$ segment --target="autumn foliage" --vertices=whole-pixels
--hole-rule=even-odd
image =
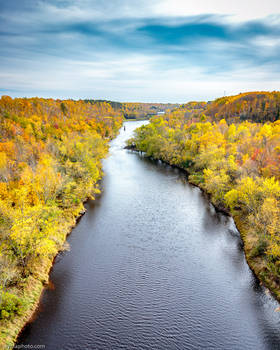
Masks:
[[[280,119],[280,92],[273,91],[275,92],[253,92],[241,93],[238,95],[222,97],[217,99],[207,106],[205,113],[215,118],[224,118],[228,121],[232,121],[241,120],[239,121],[249,120],[255,122],[263,122],[270,121],[272,122]]]
[[[128,102],[119,102],[107,100],[92,100],[88,99],[84,101],[88,103],[104,102],[108,103],[116,112],[121,112],[126,119],[147,119],[153,116],[158,114],[159,112],[162,113],[169,110],[169,111],[179,106],[179,104],[165,103],[150,103]]]
[[[106,156],[109,140],[115,136],[122,123],[122,115],[114,110],[107,102],[90,104],[82,101],[42,99],[38,98],[27,99],[21,98],[13,99],[4,95],[0,100],[0,249],[0,322],[3,329],[5,322],[20,314],[25,307],[25,290],[31,278],[44,281],[45,265],[47,266],[59,250],[63,249],[66,235],[75,219],[83,210],[83,201],[87,198],[93,198],[98,191],[98,181],[101,177],[101,159]]]
[[[249,262],[259,276],[280,299],[280,121],[262,123],[242,122],[239,117],[231,118],[231,122],[206,115],[200,111],[194,117],[194,110],[190,119],[186,112],[186,107],[190,111],[190,106],[183,106],[162,117],[154,117],[149,124],[136,130],[135,137],[127,142],[155,159],[160,159],[187,170],[191,182],[198,185],[211,195],[212,200],[216,207],[231,213],[235,219],[243,237]],[[207,106],[211,110],[215,110],[216,101],[213,106]]]

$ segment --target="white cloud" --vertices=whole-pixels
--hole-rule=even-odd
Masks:
[[[13,96],[38,96],[60,98],[103,98],[122,101],[139,101],[186,102],[190,100],[210,100],[223,95],[224,91],[228,94],[235,94],[243,91],[264,90],[274,90],[279,89],[280,81],[280,74],[275,74],[275,67],[271,67],[271,71],[266,68],[260,67],[259,69],[240,66],[228,73],[210,74],[198,66],[187,66],[183,68],[176,68],[172,66],[163,66],[161,56],[135,55],[131,54],[124,57],[118,56],[107,59],[100,57],[95,61],[78,61],[63,59],[54,59],[47,62],[41,62],[36,65],[27,64],[24,72],[19,68],[14,68],[7,73],[0,73],[0,79],[4,88],[10,90],[9,94]],[[45,64],[49,69],[43,69]]]
[[[163,0],[156,3],[153,9],[154,14],[161,16],[190,16],[206,14],[227,15],[231,19],[235,21],[243,21],[263,18],[272,15],[279,15],[280,11],[279,0],[265,0],[267,1],[260,0],[237,0],[233,1],[219,0]]]
[[[237,1],[230,3],[223,0],[151,0],[115,0],[109,1],[86,0],[63,2],[64,6],[42,0],[32,11],[15,10],[1,15],[3,34],[8,30],[17,35],[2,35],[2,51],[0,73],[1,89],[6,89],[14,96],[28,96],[37,95],[46,97],[75,98],[104,98],[113,100],[183,102],[190,100],[209,100],[222,95],[226,91],[229,95],[248,90],[279,90],[280,78],[279,64],[276,59],[280,44],[279,38],[265,33],[261,36],[243,37],[237,30],[237,38],[230,41],[205,38],[180,44],[174,39],[174,45],[154,42],[146,33],[134,31],[135,27],[151,23],[157,19],[167,25],[186,21],[185,16],[191,16],[211,14],[217,15],[226,22],[229,18],[236,22],[260,18],[280,12],[279,3],[274,0],[261,1],[257,0]],[[269,23],[275,25],[280,17],[270,17]],[[187,19],[196,23],[204,19],[194,17]],[[243,28],[237,24],[231,24],[227,28]],[[78,27],[72,30],[71,24]],[[212,19],[206,16],[208,22]],[[86,33],[92,29],[91,34]],[[212,17],[217,21],[217,16]]]
[[[264,36],[258,36],[251,42],[254,44],[262,48],[268,49],[270,48],[272,49],[280,47],[280,38]]]
[[[13,9],[9,14],[10,17],[23,23],[27,23],[31,19],[38,23],[56,23],[57,21],[61,23],[72,22],[90,21],[101,22],[116,19],[133,19],[165,17],[182,17],[208,15],[212,15],[226,16],[226,20],[239,21],[244,21],[264,18],[270,16],[272,21],[279,22],[280,9],[279,0],[237,0],[233,1],[219,0],[118,0],[107,1],[97,0],[84,0],[63,2],[63,6],[58,2],[49,2],[40,0],[31,7],[32,11],[25,11],[26,16],[18,16],[17,8]],[[21,11],[20,5],[18,11]]]
[[[152,14],[153,8],[153,2],[146,0],[139,0],[135,1],[127,0],[101,1],[103,0],[80,0],[78,1],[70,1],[63,6],[59,6],[59,3],[48,3],[44,1],[39,1],[38,12],[44,13],[46,18],[56,20],[67,22],[72,21],[88,21],[92,20],[101,22],[114,19],[133,18],[147,18]],[[156,0],[157,2],[161,0]]]

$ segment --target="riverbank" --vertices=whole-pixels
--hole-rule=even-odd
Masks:
[[[0,146],[0,231],[1,235],[0,246],[0,348],[12,346],[21,328],[32,318],[43,289],[48,283],[48,275],[55,257],[59,251],[68,249],[66,238],[77,219],[84,211],[84,201],[88,198],[94,199],[99,192],[98,182],[102,177],[102,160],[108,153],[109,141],[116,136],[123,122],[123,117],[106,103],[89,104],[82,101],[42,99],[37,98],[25,99],[3,96],[0,100],[0,125],[2,132]]]
[[[83,183],[76,183],[76,190],[82,197],[76,197],[75,205],[65,207],[60,213],[59,220],[53,222],[52,230],[54,231],[59,242],[50,254],[38,257],[29,268],[28,276],[24,279],[19,280],[19,283],[15,287],[15,292],[21,299],[22,308],[21,312],[10,319],[4,319],[0,320],[0,349],[11,349],[28,323],[33,322],[36,317],[41,298],[45,289],[49,284],[49,275],[58,254],[66,250],[71,250],[66,240],[68,236],[76,225],[79,219],[85,214],[86,210],[84,205],[88,199],[94,200],[100,193],[99,185],[103,176],[101,158],[95,158],[96,175],[87,184]],[[109,148],[108,143],[114,138],[112,137],[103,142],[103,160],[108,154]],[[114,137],[118,134],[116,133]]]
[[[230,212],[226,207],[222,206],[217,206],[211,199],[211,194],[194,182],[190,181],[189,177],[191,174],[186,168],[180,167],[182,166],[172,164],[162,159],[156,158],[156,159],[151,156],[147,156],[144,152],[144,156],[148,158],[153,160],[160,161],[165,164],[184,172],[186,175],[190,184],[200,189],[206,195],[208,200],[209,200],[216,210],[217,211],[223,213],[224,215],[231,216]],[[124,149],[132,151],[143,154],[143,151],[137,149],[135,145],[128,145],[124,147]]]
[[[125,119],[125,122],[132,122],[143,121],[147,121],[151,118],[145,118],[147,117],[143,118],[139,118],[135,119],[131,118],[129,119]]]
[[[131,136],[134,129],[143,123],[125,123],[126,131],[122,128],[119,135],[110,145],[110,156],[102,163],[106,175],[102,181],[102,195],[96,200],[85,205],[87,211],[68,239],[72,251],[59,257],[51,273],[52,288],[46,289],[40,307],[40,314],[21,336],[17,345],[44,344],[47,349],[89,349],[93,344],[99,349],[174,349],[212,347],[216,349],[243,348],[252,350],[275,349],[279,343],[279,314],[274,312],[278,304],[257,283],[246,262],[241,245],[241,239],[231,218],[216,212],[199,189],[188,184],[184,173],[158,162],[151,161],[132,152],[123,150],[125,140]]]
[[[236,213],[232,213],[230,209],[224,205],[220,203],[217,205],[213,200],[213,194],[205,189],[206,188],[195,182],[190,180],[190,176],[195,174],[190,172],[185,168],[181,166],[173,164],[167,161],[160,158],[155,158],[152,156],[147,156],[142,150],[138,149],[135,143],[126,146],[124,148],[132,151],[144,153],[145,156],[154,160],[158,160],[172,167],[176,168],[185,173],[190,184],[197,187],[206,195],[208,199],[215,208],[215,210],[224,214],[232,217],[239,232],[243,245],[244,252],[246,260],[250,269],[261,284],[268,289],[273,297],[280,303],[280,284],[275,280],[275,276],[271,276],[267,275],[267,268],[262,259],[253,255],[252,253],[255,249],[254,244],[256,240],[254,236],[248,234],[248,230],[246,230],[246,222],[241,216]],[[278,307],[275,311],[280,311]]]
[[[53,255],[40,260],[40,265],[36,265],[32,273],[20,287],[22,295],[23,303],[25,307],[22,314],[15,317],[11,320],[0,321],[0,349],[12,349],[19,336],[26,326],[26,325],[34,320],[38,311],[38,307],[45,288],[47,288],[49,284],[49,275],[52,268],[55,263],[55,259],[59,253],[65,250],[62,245]],[[84,214],[86,210],[85,209],[84,204],[81,203],[79,207],[72,214],[74,215],[68,215],[68,220],[65,220],[63,226],[57,226],[56,229],[63,237],[63,242],[65,243],[68,236],[78,221]],[[83,201],[84,203],[88,200],[84,197]]]

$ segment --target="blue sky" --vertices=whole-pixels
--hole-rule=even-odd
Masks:
[[[191,100],[209,100],[223,95],[256,90],[280,90],[280,6],[278,1],[236,0],[233,5],[224,0],[137,0],[75,0],[0,0],[0,94],[7,94],[13,96],[37,96],[59,98],[97,98],[122,101],[165,102],[185,102]]]

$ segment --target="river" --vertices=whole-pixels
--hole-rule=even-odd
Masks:
[[[246,263],[239,234],[232,219],[216,211],[199,189],[188,184],[184,173],[165,164],[147,159],[136,153],[123,149],[125,139],[131,137],[134,129],[146,122],[126,122],[126,130],[121,130],[120,135],[111,142],[110,155],[104,162],[105,177],[102,183],[103,191],[99,199],[86,203],[87,211],[69,236],[70,251],[59,255],[50,276],[53,288],[45,289],[36,320],[25,328],[18,344],[44,344],[46,349],[62,350],[85,349],[103,350],[130,349],[182,350],[187,349],[280,349],[280,314],[274,311],[279,305],[259,284]]]

